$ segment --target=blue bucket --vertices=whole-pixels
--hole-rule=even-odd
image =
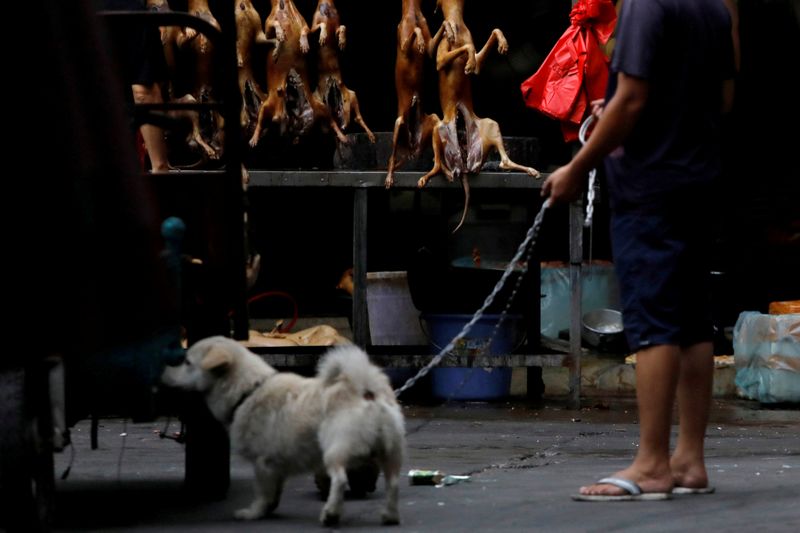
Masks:
[[[476,368],[448,367],[438,367],[431,370],[432,394],[438,398],[460,400],[489,400],[503,398],[509,396],[512,371],[510,367]],[[522,317],[518,315],[506,315],[493,339],[494,330],[502,315],[494,314],[482,316],[450,353],[460,356],[499,355],[509,354],[515,349],[520,338],[519,328]],[[426,321],[431,347],[437,354],[455,337],[472,318],[470,314],[425,314],[421,317]]]

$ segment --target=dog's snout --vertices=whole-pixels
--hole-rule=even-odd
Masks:
[[[165,357],[164,361],[166,366],[176,367],[182,365],[186,362],[186,351],[182,349],[178,350],[170,350],[170,353]]]
[[[181,364],[184,362],[186,355],[186,350],[176,338],[168,342],[166,346],[162,347],[159,354],[163,363],[168,366],[176,366]]]

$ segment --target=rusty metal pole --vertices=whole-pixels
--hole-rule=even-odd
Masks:
[[[353,220],[353,253],[354,285],[352,315],[353,340],[355,344],[365,349],[369,343],[369,326],[367,304],[367,219],[368,214],[367,205],[368,190],[364,187],[356,187],[354,191]]]
[[[577,200],[570,205],[569,214],[570,264],[569,268],[570,278],[570,315],[569,338],[570,348],[566,363],[569,370],[569,390],[568,407],[572,409],[580,409],[581,365],[580,357],[581,353],[582,305],[582,280],[583,238],[583,217],[582,200]]]

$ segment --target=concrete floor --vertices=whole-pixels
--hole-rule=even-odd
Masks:
[[[731,399],[715,399],[707,439],[708,469],[717,494],[676,498],[662,502],[589,503],[570,500],[577,488],[624,467],[635,451],[638,439],[636,405],[630,397],[584,397],[582,410],[567,410],[559,399],[547,399],[535,405],[517,400],[489,403],[455,402],[437,406],[405,405],[409,455],[403,469],[438,469],[447,474],[470,475],[469,481],[444,487],[401,485],[401,531],[704,531],[800,531],[800,411],[795,408],[764,408],[755,402]],[[249,502],[251,470],[237,458],[232,459],[232,486],[223,502],[194,502],[183,491],[183,445],[157,437],[167,421],[163,420],[138,425],[110,418],[101,422],[99,450],[89,450],[89,423],[79,423],[73,430],[75,454],[68,479],[58,481],[56,531],[319,531],[317,518],[322,505],[310,474],[289,480],[276,516],[253,523],[236,522],[231,513]],[[365,499],[347,499],[341,530],[382,531],[378,515],[383,493],[382,487]],[[71,461],[70,449],[56,456],[56,472],[59,476]],[[175,420],[168,430],[178,430]]]

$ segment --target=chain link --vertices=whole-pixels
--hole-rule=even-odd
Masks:
[[[591,227],[593,216],[596,191],[596,177],[597,171],[596,169],[592,169],[589,174],[589,180],[587,190],[587,200],[586,215],[584,223],[584,227]],[[587,132],[596,119],[594,115],[590,115],[581,125],[578,135],[580,141],[582,145],[586,145]]]
[[[587,194],[586,216],[584,222],[584,227],[591,227],[592,223],[596,191],[595,182],[597,173],[596,169],[592,169],[589,174],[589,178]]]

